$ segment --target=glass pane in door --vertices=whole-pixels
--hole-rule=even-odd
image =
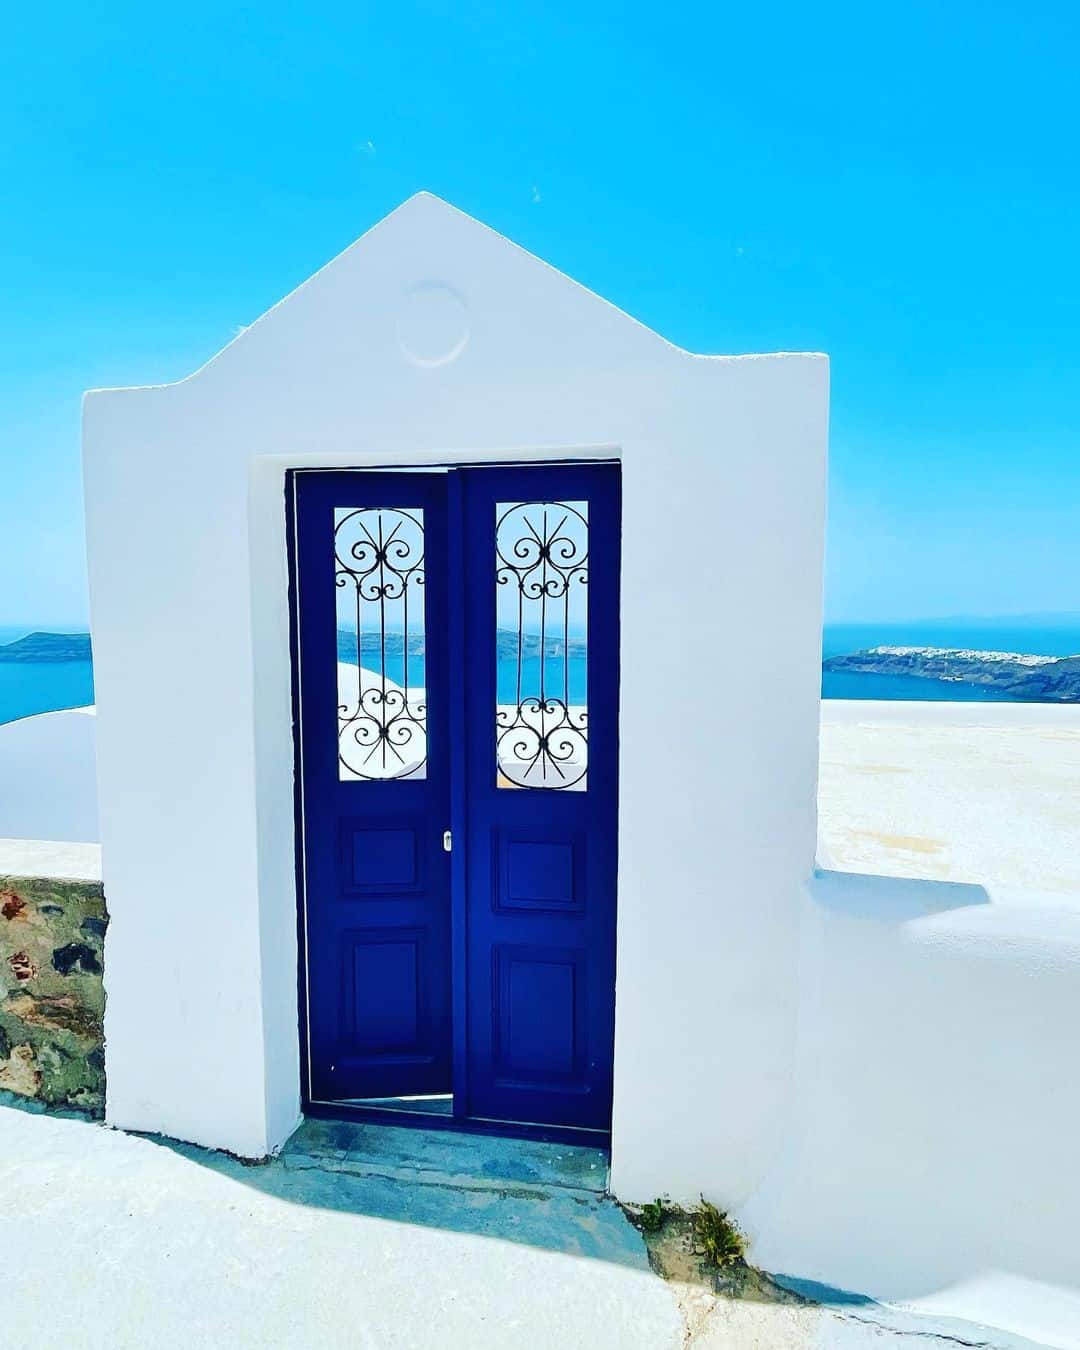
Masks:
[[[422,508],[338,508],[334,510],[339,778],[343,781],[426,778],[427,750],[424,597],[424,513]]]
[[[587,655],[588,603],[588,503],[584,501],[497,502],[496,507],[496,781],[500,788],[585,791],[587,784],[588,744]]]

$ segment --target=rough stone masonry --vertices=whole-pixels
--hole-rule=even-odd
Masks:
[[[96,882],[0,877],[0,1090],[38,1101],[47,1106],[75,1108],[97,1118],[103,1114],[105,1086],[103,1039],[103,944],[108,918],[101,884]]]

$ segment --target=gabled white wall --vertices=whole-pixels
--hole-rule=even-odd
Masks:
[[[85,476],[99,723],[99,786],[106,889],[113,918],[106,959],[109,1120],[257,1156],[283,1142],[298,1113],[292,777],[283,487],[288,465],[375,465],[617,453],[623,461],[623,574],[618,973],[613,1159],[615,1189],[634,1198],[665,1191],[689,1201],[703,1189],[734,1204],[754,1188],[775,1149],[791,1085],[798,904],[814,855],[827,368],[821,356],[697,357],[680,351],[580,287],[437,199],[422,194],[405,204],[188,380],[168,387],[91,393],[85,405]]]

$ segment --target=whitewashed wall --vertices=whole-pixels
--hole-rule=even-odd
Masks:
[[[1080,988],[1080,897],[1007,894],[974,886],[822,872],[808,887],[804,907],[798,1059],[782,1148],[762,1185],[739,1214],[753,1239],[753,1260],[771,1270],[997,1327],[1055,1346],[1080,1346],[1080,1244],[1076,1239],[1080,1170],[1076,1164],[1080,1095],[1076,1043]]]
[[[630,1195],[715,1189],[740,1198],[754,1190],[778,1144],[791,1087],[800,888],[813,866],[828,366],[821,356],[698,357],[679,350],[550,268],[436,199],[422,194],[400,208],[187,381],[164,387],[91,393],[85,404],[85,480],[99,723],[99,785],[106,888],[112,916],[107,954],[108,1119],[256,1156],[281,1143],[297,1119],[298,1088],[291,726],[282,494],[286,466],[395,464],[599,454],[622,457],[624,514],[617,1027],[613,1157],[616,1187]],[[663,699],[680,700],[675,735]],[[699,679],[686,688],[687,650]]]
[[[35,715],[0,725],[0,839],[97,842],[99,836],[96,791],[94,707],[89,707]]]

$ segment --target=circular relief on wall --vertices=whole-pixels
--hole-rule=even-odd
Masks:
[[[414,364],[425,367],[434,367],[449,363],[458,357],[466,345],[469,337],[468,307],[460,294],[449,285],[439,282],[422,282],[406,292],[397,320],[398,341],[403,355]]]

